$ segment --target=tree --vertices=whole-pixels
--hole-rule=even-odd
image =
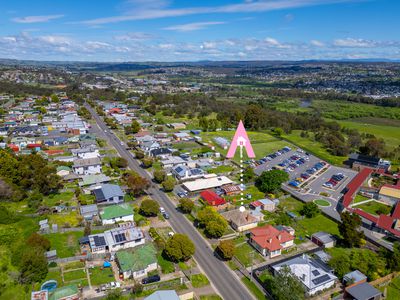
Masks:
[[[137,173],[132,172],[125,175],[124,179],[128,187],[132,194],[136,196],[141,194],[150,186],[150,182],[145,178],[138,175]]]
[[[144,158],[144,153],[141,151],[135,151],[134,154],[135,152],[135,156],[137,159],[141,159]]]
[[[249,167],[245,169],[243,173],[243,178],[244,182],[248,183],[249,182],[253,180],[255,176],[254,169],[250,167]]]
[[[133,120],[131,126],[132,132],[134,133],[138,133],[140,131],[141,127],[137,120]]]
[[[275,135],[280,137],[281,136],[284,134],[284,130],[282,128],[278,127],[276,127],[273,131]]]
[[[355,214],[350,214],[349,212],[345,212],[341,214],[341,218],[342,222],[338,226],[339,231],[343,238],[344,243],[349,247],[361,247],[364,236],[363,232],[358,229],[362,224],[361,218]]]
[[[170,238],[169,239],[166,244],[165,251],[166,255],[173,261],[187,261],[195,252],[195,247],[193,243],[186,235],[177,233]]]
[[[52,96],[51,94],[51,102],[55,103],[59,103],[60,101],[57,95],[53,94]]]
[[[150,168],[153,164],[153,159],[150,157],[146,157],[141,160],[142,164],[143,167],[146,168]]]
[[[350,271],[351,262],[348,254],[346,253],[342,253],[331,258],[328,263],[330,267],[334,270],[339,279],[342,279],[344,275],[350,272],[351,270]]]
[[[256,179],[255,184],[257,188],[261,191],[265,193],[270,193],[276,191],[280,188],[282,183],[286,182],[289,178],[289,176],[286,172],[279,170],[272,170],[270,171],[266,171],[264,172]]]
[[[36,233],[32,233],[28,238],[26,242],[29,246],[36,248],[43,249],[41,250],[46,251],[50,250],[51,245],[49,240],[45,237],[41,235]]]
[[[221,240],[217,248],[218,253],[222,256],[223,259],[227,260],[231,260],[233,257],[235,253],[235,246],[232,240]]]
[[[169,192],[173,190],[176,182],[174,178],[172,176],[168,176],[162,183],[163,188],[165,192]]]
[[[215,209],[213,207],[209,206],[205,206],[205,207],[198,211],[197,216],[197,218],[196,218],[200,226],[206,226],[206,225],[209,220],[213,220],[215,216],[217,213]]]
[[[164,181],[166,177],[166,172],[163,170],[156,170],[155,172],[154,170],[153,177],[154,175],[154,180],[158,183],[160,183]]]
[[[206,235],[213,238],[220,238],[224,233],[227,227],[227,224],[225,220],[223,219],[222,218],[221,222],[214,220],[209,221],[206,225],[205,230]]]
[[[275,277],[271,277],[270,286],[270,290],[272,295],[275,300],[301,300],[305,298],[305,292],[303,287],[299,280],[290,271],[289,267],[285,266],[279,270]]]
[[[90,222],[86,222],[84,229],[84,231],[83,235],[85,236],[89,236],[91,233],[91,224]]]
[[[121,289],[113,289],[115,290],[111,290],[107,292],[107,295],[105,299],[108,300],[118,300],[122,299],[122,293]]]
[[[380,157],[384,154],[385,150],[385,141],[382,139],[372,138],[368,140],[367,140],[364,146],[360,147],[360,151],[363,155],[364,154],[376,157]]]
[[[318,205],[313,202],[309,202],[305,204],[304,204],[301,210],[300,209],[300,214],[308,218],[312,218],[319,214],[320,210],[318,206]]]
[[[121,157],[115,157],[111,159],[110,164],[112,168],[126,168],[128,166],[128,162],[125,158]]]
[[[194,203],[191,199],[187,198],[182,198],[179,200],[179,204],[178,206],[180,210],[184,213],[191,213],[194,207]]]
[[[159,210],[159,205],[156,201],[148,199],[144,200],[143,200],[140,206],[139,213],[145,216],[155,216],[158,214]]]
[[[23,284],[29,284],[37,282],[41,282],[46,276],[48,271],[48,265],[42,248],[30,248],[25,250],[22,256],[19,266],[20,275],[19,276],[19,282]]]

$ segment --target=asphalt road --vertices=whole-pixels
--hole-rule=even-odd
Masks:
[[[170,214],[169,222],[174,231],[185,234],[192,240],[196,248],[196,252],[194,257],[219,294],[226,300],[240,300],[255,299],[235,274],[221,261],[214,255],[214,251],[193,226],[181,213],[177,211],[175,206],[165,193],[155,186],[153,186],[146,191]],[[143,177],[151,179],[148,173],[140,167],[137,161],[133,158],[132,154],[121,145],[121,141],[112,133],[108,129],[105,123],[89,105],[85,105],[92,115],[101,131],[100,135],[106,138],[109,143],[117,150],[120,156],[127,159],[129,167],[134,170]],[[92,129],[96,132],[96,127]]]

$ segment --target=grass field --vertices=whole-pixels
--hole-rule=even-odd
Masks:
[[[375,201],[372,201],[358,205],[352,207],[357,208],[364,210],[363,211],[376,215],[378,215],[382,212],[385,212],[385,214],[390,212],[391,207],[382,203]]]
[[[72,204],[72,201],[71,201],[74,195],[74,193],[72,192],[62,192],[64,193],[56,194],[52,194],[48,196],[44,197],[43,202],[45,205],[50,207],[55,206],[61,204],[69,203]]]
[[[83,236],[83,232],[68,232],[66,233],[53,233],[45,235],[50,241],[51,245],[51,250],[57,250],[57,256],[60,258],[70,257],[79,254],[79,247],[78,240]]]
[[[376,118],[362,118],[358,119],[338,121],[342,126],[347,128],[356,129],[361,133],[367,133],[375,135],[378,138],[384,138],[386,145],[386,150],[391,151],[400,145],[400,121],[394,120],[390,120],[389,124],[394,124],[392,125],[383,125],[385,124],[382,119]],[[394,125],[397,121],[398,125]]]
[[[259,191],[258,188],[253,185],[247,187],[246,188],[243,192],[244,194],[244,200],[242,201],[240,201],[240,194],[238,195],[226,196],[224,197],[227,201],[231,201],[235,204],[240,206],[243,201],[243,204],[248,204],[254,201],[265,198],[265,194],[264,193]],[[251,198],[249,199],[247,198],[246,194],[250,194],[251,196]]]
[[[104,268],[96,267],[92,269],[90,269],[90,274],[91,284],[96,286],[110,282],[114,281],[115,280],[113,272],[111,268]]]
[[[84,269],[79,269],[81,270],[76,270],[64,272],[63,277],[64,275],[64,281],[67,282],[76,280],[81,279],[86,279],[87,277]]]
[[[48,219],[50,224],[56,224],[60,227],[77,227],[79,224],[81,220],[81,216],[79,215],[77,211],[70,211],[68,212],[64,212],[57,214],[48,215]]]
[[[301,130],[293,130],[292,133],[284,135],[281,137],[289,141],[308,152],[313,154],[322,159],[332,164],[338,165],[342,165],[347,158],[345,157],[335,156],[329,153],[327,149],[324,148],[322,144],[313,140],[309,138],[304,138],[300,136]],[[312,135],[312,133],[309,134]]]
[[[301,220],[298,220],[295,226],[296,234],[297,237],[301,237],[310,236],[315,233],[320,231],[324,231],[329,233],[333,235],[340,236],[338,228],[338,224],[330,219],[321,214],[320,214],[313,218],[305,218]]]
[[[396,278],[391,281],[391,282],[387,287],[387,294],[385,299],[388,300],[396,300],[400,299],[400,277],[396,277]],[[383,292],[385,288],[385,287],[380,288],[380,290]]]
[[[257,159],[259,159],[280,149],[286,146],[290,146],[290,143],[278,139],[274,137],[267,133],[259,132],[255,132],[249,131],[248,134],[250,140]],[[233,131],[221,131],[217,132],[204,132],[200,134],[204,142],[210,143],[216,146],[217,151],[220,151],[224,156],[227,153],[228,149],[223,149],[214,142],[213,138],[218,137],[222,137],[227,139],[231,141],[235,132]],[[240,160],[240,154],[238,150],[235,154],[234,161],[239,162]],[[248,158],[245,150],[243,160],[247,160]]]
[[[166,274],[171,273],[175,271],[175,267],[174,264],[163,257],[162,253],[159,253],[157,256],[157,260],[158,264],[160,267],[163,274]]]

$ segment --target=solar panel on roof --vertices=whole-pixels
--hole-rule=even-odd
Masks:
[[[94,236],[93,239],[96,247],[104,246],[106,245],[105,238],[102,236]]]
[[[330,276],[326,274],[324,275],[323,275],[312,280],[312,282],[316,285],[318,285],[329,280],[330,280]]]
[[[116,234],[115,237],[116,242],[119,242],[117,243],[121,242],[126,241],[126,237],[124,233],[118,233],[120,234]]]
[[[320,272],[317,270],[313,270],[312,273],[315,277],[316,276],[320,275]]]

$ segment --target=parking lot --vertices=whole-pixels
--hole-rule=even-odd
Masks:
[[[289,181],[285,184],[289,191],[293,190],[298,198],[302,195],[307,195],[304,200],[308,201],[312,198],[318,198],[321,194],[338,201],[342,195],[342,191],[358,172],[352,170],[334,166],[331,166],[312,154],[307,153],[300,149],[297,148],[289,150],[279,151],[281,154],[275,152],[272,156],[263,160],[258,162],[259,163],[254,170],[258,176],[264,171],[268,171],[274,168],[279,168],[286,171],[289,175]],[[334,180],[334,183],[327,187],[323,185],[330,180],[333,176],[339,174],[343,174],[342,180]]]

